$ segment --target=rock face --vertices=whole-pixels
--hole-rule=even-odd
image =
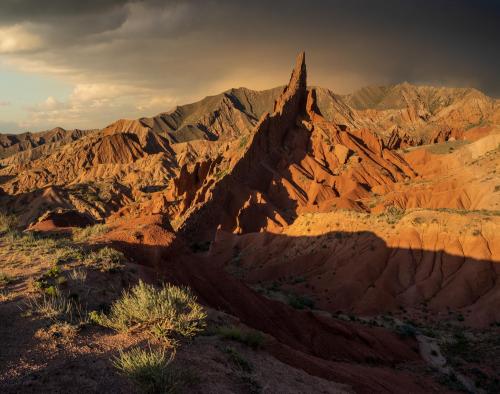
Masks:
[[[276,231],[292,221],[298,212],[329,210],[333,206],[362,209],[357,200],[368,195],[372,187],[403,180],[416,175],[403,158],[383,147],[382,141],[368,130],[351,130],[327,121],[318,111],[315,89],[307,90],[305,57],[302,53],[298,58],[289,82],[276,102],[273,113],[263,115],[244,150],[237,156],[220,159],[220,166],[225,167],[223,179],[217,181],[216,167],[204,172],[196,197],[189,198],[190,204],[183,203],[182,213],[186,214],[186,222],[182,225],[183,232],[211,237],[217,228],[238,233],[268,230],[272,229]],[[196,174],[185,171],[180,173],[180,178],[192,178]],[[200,166],[195,166],[193,171],[197,172]]]
[[[403,131],[397,126],[391,133],[387,139],[385,145],[389,150],[401,149],[416,146],[422,145],[423,143],[422,138],[417,137],[413,137],[409,134]]]
[[[478,219],[457,221],[454,231],[449,230],[446,240],[439,235],[439,227],[418,227],[421,221],[432,223],[432,214],[404,221],[394,230],[390,230],[399,219],[374,219],[376,224],[349,235],[352,229],[341,231],[344,226],[337,224],[338,235],[322,229],[326,245],[317,245],[302,258],[278,258],[274,261],[271,257],[291,248],[307,248],[311,240],[307,233],[315,224],[292,231],[306,215],[326,215],[340,207],[362,211],[370,208],[375,195],[374,210],[420,208],[490,209],[500,204],[492,189],[493,185],[475,177],[467,162],[483,166],[487,174],[498,164],[499,156],[488,156],[498,145],[500,135],[492,134],[441,160],[431,155],[421,159],[422,149],[403,157],[393,150],[422,144],[422,140],[413,138],[396,129],[387,143],[366,128],[354,129],[333,123],[323,117],[317,103],[317,91],[306,87],[304,57],[300,55],[289,84],[277,100],[274,113],[263,115],[250,140],[238,155],[221,155],[216,164],[203,162],[190,169],[184,168],[179,178],[178,195],[182,200],[180,233],[191,239],[212,240],[217,230],[212,258],[227,256],[229,249],[251,250],[246,273],[251,284],[311,272],[311,282],[316,290],[313,295],[323,307],[333,312],[339,310],[361,313],[378,313],[403,307],[415,307],[426,301],[437,312],[452,308],[470,308],[470,323],[486,324],[499,318],[496,314],[486,313],[484,305],[497,297],[498,270],[491,268],[490,261],[500,260],[499,252],[492,245],[497,243],[493,235],[499,224],[495,221],[482,229],[483,243],[471,243],[460,235]],[[441,250],[447,251],[438,264],[443,275],[429,274],[428,262],[436,259]],[[436,142],[452,140],[456,134],[446,132]],[[331,235],[340,240],[334,250],[330,250]],[[480,284],[469,284],[470,277],[481,277]],[[346,220],[332,218],[327,227]],[[264,244],[261,255],[254,255],[259,246]],[[272,261],[257,267],[252,262]],[[459,260],[464,262],[456,272],[455,267]],[[316,281],[316,276],[325,277],[324,281]],[[327,256],[332,256],[331,264],[327,262]],[[354,250],[352,257],[346,250]],[[378,227],[377,233],[369,233]]]
[[[172,111],[160,114],[154,117],[135,120],[120,120],[106,127],[106,132],[137,132],[152,131],[165,137],[171,142],[179,143],[198,139],[211,140],[228,140],[236,138],[248,133],[255,125],[262,114],[267,111],[271,111],[274,101],[282,89],[276,88],[258,92],[243,88],[238,88],[227,91],[219,95],[205,98],[199,102],[178,107]]]
[[[451,140],[459,140],[464,138],[464,132],[463,130],[448,128],[441,128],[443,129],[436,130],[436,132],[431,136],[429,141],[431,144],[436,143],[442,143]]]

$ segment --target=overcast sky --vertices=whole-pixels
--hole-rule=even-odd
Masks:
[[[0,131],[40,130],[60,126],[67,128],[85,128],[102,127],[116,119],[149,116],[230,88],[244,86],[258,90],[286,84],[296,53],[306,50],[309,83],[329,88],[338,93],[347,93],[366,85],[380,85],[406,81],[422,84],[475,87],[494,97],[500,97],[500,0],[346,0],[342,1],[238,0],[90,0],[82,1],[60,0],[0,0]]]

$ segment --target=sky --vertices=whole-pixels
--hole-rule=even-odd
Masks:
[[[101,128],[117,119],[150,116],[228,89],[243,86],[259,90],[286,84],[297,52],[306,50],[309,84],[328,88],[338,93],[348,93],[367,85],[384,85],[406,81],[419,84],[476,88],[493,97],[500,97],[500,0],[265,0],[242,1],[236,0],[1,0],[0,5],[0,132],[38,131],[59,126],[66,128]]]

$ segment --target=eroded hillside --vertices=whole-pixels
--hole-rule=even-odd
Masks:
[[[500,322],[500,176],[500,133],[498,101],[471,89],[417,87],[406,83],[384,88],[367,88],[346,97],[319,87],[308,87],[305,54],[300,54],[287,86],[259,92],[238,88],[148,119],[120,120],[103,129],[72,136],[5,138],[0,181],[3,219],[9,226],[2,233],[1,254],[25,242],[28,248],[19,254],[26,276],[6,285],[7,294],[2,306],[22,332],[22,319],[14,313],[30,280],[46,281],[32,292],[60,291],[71,296],[78,281],[77,269],[103,271],[102,264],[109,268],[109,257],[88,261],[104,246],[120,252],[119,286],[129,287],[141,279],[154,283],[158,280],[189,287],[209,312],[209,328],[220,333],[220,326],[235,325],[240,330],[258,330],[265,338],[257,351],[240,350],[250,360],[283,369],[325,392],[394,392],[402,388],[410,392],[439,392],[461,388],[480,393],[484,384],[494,388],[498,349],[484,350],[485,344],[497,333]],[[192,345],[182,345],[179,356],[186,364],[192,361],[214,381],[227,372],[227,361],[211,369],[196,353],[203,350],[220,360],[222,353],[234,361],[234,350],[221,352],[220,338],[209,330],[206,338],[197,338]],[[62,237],[65,246],[78,249],[59,260],[60,271],[40,277],[51,254],[45,250],[31,268],[26,254],[39,252],[41,237]],[[219,392],[244,392],[270,383],[264,369],[240,370],[237,379],[222,380]],[[92,326],[92,333],[75,335],[62,347],[98,341],[98,362],[110,369],[102,353],[114,353],[110,341],[119,340]],[[102,286],[93,285],[95,290],[77,293],[93,308],[104,302],[103,313],[119,295],[113,288],[111,301]],[[14,392],[25,379],[15,377],[16,358],[7,357],[9,389]],[[486,357],[463,366],[464,350],[476,347]],[[135,343],[141,335],[132,330],[118,338],[124,343]],[[287,380],[272,392],[300,390]],[[22,272],[5,264],[0,268],[9,275],[20,276]],[[36,368],[44,351],[42,346],[28,369]],[[102,229],[82,241],[77,235]],[[482,380],[474,377],[474,367],[483,373]],[[111,387],[114,382],[104,379],[101,387]],[[203,381],[190,390],[204,391]],[[67,363],[66,357],[58,354],[59,362]]]

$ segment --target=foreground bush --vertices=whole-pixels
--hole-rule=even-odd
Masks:
[[[164,349],[157,350],[151,349],[145,350],[138,348],[134,348],[126,352],[120,352],[119,356],[113,361],[114,366],[121,372],[139,386],[143,392],[152,394],[169,393],[174,393],[187,383],[187,378],[186,374],[172,366],[173,358],[173,353],[168,357]]]
[[[181,288],[168,284],[158,289],[141,281],[129,291],[125,291],[120,298],[112,304],[109,314],[93,313],[91,318],[98,324],[120,331],[126,331],[132,329],[143,329],[157,337],[169,341],[174,340],[176,336],[191,337],[204,329],[205,325],[206,314],[202,306],[198,304],[195,296],[186,288]]]

